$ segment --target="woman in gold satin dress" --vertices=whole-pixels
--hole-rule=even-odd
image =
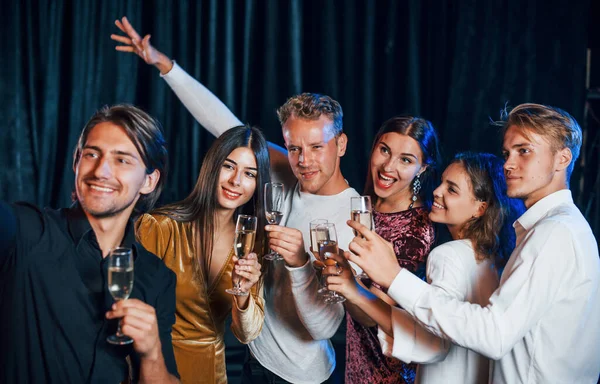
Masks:
[[[188,197],[181,201],[161,208],[139,218],[136,225],[137,238],[146,249],[160,257],[177,276],[176,297],[176,321],[172,330],[173,348],[182,383],[227,383],[225,360],[224,334],[226,317],[231,313],[233,334],[243,343],[249,343],[260,333],[264,319],[264,303],[262,295],[261,267],[255,254],[264,255],[267,245],[264,232],[265,216],[262,197],[265,183],[269,181],[269,158],[267,144],[261,132],[255,128],[240,126],[230,130],[216,139],[204,159],[195,188]],[[233,244],[236,216],[243,213],[257,216],[258,222],[254,253],[239,261],[233,254]],[[224,289],[232,287],[232,280],[241,279],[241,288],[251,293],[247,296],[231,296]]]

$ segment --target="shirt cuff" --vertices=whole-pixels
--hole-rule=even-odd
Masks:
[[[166,80],[178,81],[182,80],[182,75],[185,75],[186,73],[176,62],[175,60],[172,60],[173,65],[170,71],[165,74],[160,73],[160,77],[165,79]]]
[[[377,337],[378,337],[382,351],[382,352],[385,356],[392,357],[393,346],[394,342],[394,338],[390,336],[384,332],[378,327]]]
[[[388,289],[387,293],[395,302],[412,315],[414,312],[414,308],[418,300],[425,291],[431,287],[428,284],[404,268],[397,275]]]
[[[286,265],[285,268],[289,271],[290,279],[291,277],[292,286],[304,285],[308,283],[313,277],[315,273],[310,257],[309,257],[307,261],[303,266],[299,267],[290,267]]]

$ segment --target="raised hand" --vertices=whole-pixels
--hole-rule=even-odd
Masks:
[[[150,44],[151,35],[146,35],[142,38],[129,22],[127,18],[125,16],[120,20],[116,20],[115,24],[126,36],[111,34],[111,39],[125,45],[119,45],[114,48],[118,51],[135,53],[148,64],[156,66],[160,71],[161,73],[165,74],[169,72],[173,65],[172,61],[165,55]]]
[[[349,248],[352,253],[345,253],[345,257],[349,260],[355,263],[368,275],[370,279],[378,284],[387,290],[401,269],[398,263],[392,244],[388,242],[375,233],[359,223],[354,221],[347,221],[347,224],[358,232],[359,236],[355,237],[350,244]]]

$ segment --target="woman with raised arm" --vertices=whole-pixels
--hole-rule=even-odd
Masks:
[[[511,224],[524,210],[521,202],[507,197],[502,160],[490,154],[463,153],[456,156],[443,173],[441,185],[433,192],[434,199],[430,219],[434,222],[446,225],[453,240],[432,250],[427,260],[427,280],[433,286],[460,299],[485,306],[498,284],[498,269],[510,255],[515,243],[515,236]],[[346,273],[328,278],[328,288],[345,296],[347,300],[358,306],[379,324],[378,336],[384,353],[406,362],[420,363],[416,379],[417,383],[480,383],[488,381],[490,361],[476,352],[457,346],[426,331],[409,315],[398,307],[381,302],[357,285],[352,277]],[[348,223],[365,238],[356,237],[351,248],[365,246],[370,237],[380,237],[373,232],[352,222]],[[393,261],[386,259],[382,267]]]
[[[256,254],[265,255],[267,246],[264,230],[265,216],[262,196],[265,182],[269,182],[269,158],[267,144],[261,132],[255,128],[240,126],[229,130],[215,141],[205,156],[195,188],[185,200],[165,206],[139,218],[136,227],[137,237],[144,247],[162,259],[177,274],[176,299],[176,320],[172,332],[173,348],[182,383],[226,383],[225,348],[223,337],[226,317],[231,313],[233,334],[243,343],[248,343],[257,337],[261,330],[264,319],[264,302],[262,296],[261,268]],[[254,252],[243,259],[238,259],[233,252],[235,221],[239,214],[256,215],[258,222]],[[240,289],[251,294],[244,296],[232,296],[224,291],[232,286],[232,281],[240,283]]]

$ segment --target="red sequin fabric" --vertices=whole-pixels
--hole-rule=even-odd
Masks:
[[[396,359],[383,355],[377,336],[377,327],[367,328],[356,321],[347,313],[346,358],[345,380],[346,384],[414,383],[417,364],[406,364]],[[421,207],[395,213],[381,213],[373,210],[373,218],[376,232],[386,240],[392,243],[399,263],[404,268],[423,277],[426,260],[434,240],[434,228],[429,218],[427,209]]]

